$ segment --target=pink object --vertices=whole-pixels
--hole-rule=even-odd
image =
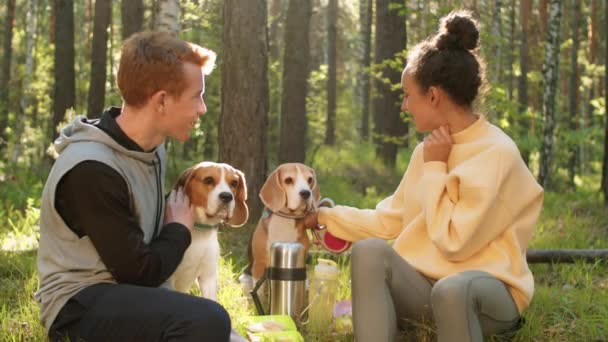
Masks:
[[[333,314],[334,318],[336,318],[345,315],[352,315],[352,304],[351,300],[344,300],[336,303],[334,306]]]
[[[352,242],[341,239],[329,233],[327,229],[317,226],[312,231],[317,243],[321,245],[325,249],[331,252],[338,254],[343,252],[347,250],[352,246]]]

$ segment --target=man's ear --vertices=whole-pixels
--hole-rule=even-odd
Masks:
[[[164,111],[166,103],[167,97],[167,92],[164,90],[160,90],[156,92],[150,97],[150,102],[157,111],[162,112]]]

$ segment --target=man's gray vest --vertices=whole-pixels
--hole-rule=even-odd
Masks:
[[[55,147],[59,155],[48,177],[42,196],[40,224],[40,239],[37,262],[40,280],[40,285],[35,297],[41,308],[41,319],[47,331],[68,299],[84,288],[97,283],[115,283],[115,280],[104,264],[88,236],[80,238],[67,226],[55,208],[55,193],[57,184],[66,173],[79,163],[86,160],[99,161],[113,168],[122,175],[129,189],[131,211],[135,214],[144,235],[144,242],[149,243],[155,234],[159,234],[164,217],[164,185],[166,158],[166,153],[163,145],[150,152],[129,151],[117,143],[109,136],[83,117],[77,117],[75,121],[64,128],[55,143]],[[105,217],[98,217],[102,222]]]

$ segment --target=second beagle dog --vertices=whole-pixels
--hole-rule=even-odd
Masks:
[[[315,209],[320,197],[320,192],[315,172],[312,168],[300,163],[287,163],[279,166],[267,179],[260,192],[260,197],[265,206],[265,213],[260,219],[251,239],[250,246],[252,259],[250,264],[253,285],[262,277],[269,262],[269,250],[272,243],[277,242],[301,242],[307,252],[311,244],[302,220],[307,213]]]
[[[244,174],[240,171],[227,164],[208,162],[202,162],[185,170],[179,177],[173,189],[183,188],[196,212],[195,225],[191,233],[191,242],[174,274],[169,278],[168,285],[178,291],[187,293],[195,281],[203,297],[217,301],[218,262],[220,250],[217,236],[218,226],[223,223],[235,227],[243,225],[248,220],[248,208],[246,204],[247,194],[247,188]]]

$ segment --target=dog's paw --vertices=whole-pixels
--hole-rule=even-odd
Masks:
[[[253,290],[253,285],[254,287],[252,276],[244,273],[239,276],[239,283],[240,283],[243,290],[243,293],[247,296],[249,296],[251,291]]]

